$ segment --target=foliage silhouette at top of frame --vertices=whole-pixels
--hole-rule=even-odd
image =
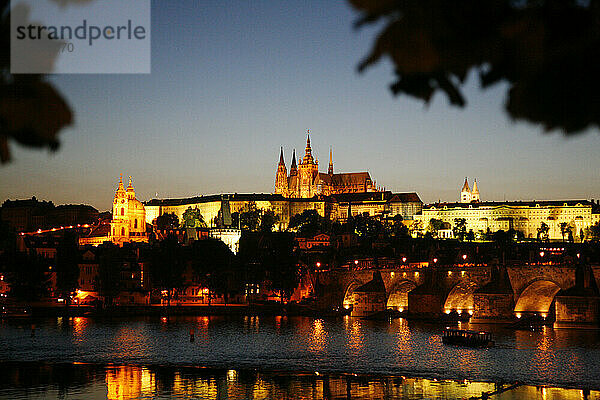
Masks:
[[[369,54],[358,66],[359,72],[379,61],[381,57],[388,56],[394,64],[396,79],[390,86],[393,95],[405,94],[429,102],[438,89],[446,94],[451,104],[462,107],[467,103],[461,89],[469,72],[473,69],[479,72],[480,85],[484,88],[501,81],[509,83],[505,107],[511,118],[528,121],[543,126],[545,130],[561,129],[566,135],[577,133],[591,126],[599,127],[600,118],[600,73],[600,0],[499,0],[491,1],[469,0],[456,1],[440,0],[349,0],[350,4],[361,14],[355,26],[385,22]]]

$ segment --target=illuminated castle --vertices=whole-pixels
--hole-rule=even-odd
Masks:
[[[307,137],[307,142],[304,156],[299,165],[296,164],[296,155],[294,151],[291,163],[289,175],[288,176],[283,154],[283,148],[281,148],[279,163],[277,169],[275,183],[275,194],[280,194],[285,197],[292,198],[311,198],[318,195],[328,196],[333,194],[352,193],[377,192],[375,184],[372,180],[368,172],[348,173],[334,174],[332,152],[330,148],[330,158],[328,172],[322,173],[318,171],[318,160],[313,158],[310,140],[309,131]]]

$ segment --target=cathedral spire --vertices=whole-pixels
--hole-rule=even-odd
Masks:
[[[474,201],[479,202],[480,200],[480,196],[478,188],[476,178],[474,181],[472,192],[471,201]]]
[[[334,174],[333,163],[332,152],[332,148],[330,145],[330,158],[328,172],[329,175],[333,175]]]
[[[302,162],[303,164],[310,163],[308,164],[313,164],[314,160],[312,156],[312,152],[310,138],[310,132],[311,131],[307,130],[307,142],[305,150],[305,154]]]
[[[134,189],[132,183],[132,178],[133,177],[129,176],[129,181],[127,189],[127,191],[133,191]]]
[[[281,147],[280,150],[280,156],[279,165],[283,165],[285,166],[283,151],[283,147]]]
[[[123,175],[121,172],[120,177],[120,181],[118,185],[118,190],[117,188],[118,192],[120,190],[124,190],[123,182],[122,177],[123,179]]]
[[[293,149],[293,155],[291,163],[290,172],[290,177],[293,176],[297,175],[297,166],[295,149]]]
[[[470,189],[468,183],[467,177],[465,177],[465,181],[463,186],[461,190],[461,191],[465,192],[463,191],[470,191]]]

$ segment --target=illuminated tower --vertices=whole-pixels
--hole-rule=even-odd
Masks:
[[[110,235],[113,243],[121,245],[125,242],[147,242],[145,222],[145,210],[143,204],[136,199],[131,177],[129,179],[129,184],[127,188],[123,188],[122,173],[120,179],[113,203],[113,217],[111,223],[111,228]]]
[[[312,197],[316,194],[316,190],[313,186],[315,179],[318,174],[318,160],[313,160],[309,131],[307,131],[307,142],[304,156],[302,162],[298,167],[299,183],[299,195],[303,198],[308,198]]]
[[[333,175],[334,174],[334,170],[332,156],[332,149],[330,146],[330,159],[329,163],[328,172],[329,175]]]
[[[480,201],[480,197],[477,185],[477,182],[475,178],[474,182],[473,187],[471,194],[471,201],[478,202]]]
[[[472,198],[472,196],[468,183],[467,178],[465,178],[465,181],[463,186],[461,190],[460,201],[462,203],[470,203]]]
[[[123,185],[122,178],[122,173],[120,179],[115,195],[113,203],[113,216],[111,224],[111,235],[113,242],[118,242],[129,236],[128,209],[128,204],[129,200],[128,195]]]
[[[275,185],[275,194],[280,194],[287,197],[288,189],[288,185],[287,172],[284,160],[283,152],[283,148],[281,146],[280,154],[280,158],[276,174]]]
[[[291,163],[290,172],[290,177],[297,176],[297,168],[296,157],[295,148],[293,151],[293,155]]]

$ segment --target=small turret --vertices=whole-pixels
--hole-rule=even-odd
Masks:
[[[123,185],[122,176],[123,175],[121,172],[120,176],[120,180],[115,195],[115,199],[118,198],[122,198],[126,197],[126,193],[125,189]]]
[[[330,159],[329,163],[328,172],[329,175],[333,175],[334,173],[334,169],[332,155],[332,147],[330,147]]]
[[[135,192],[132,183],[132,178],[130,175],[128,186],[126,190],[127,194],[127,197],[130,199],[134,199],[135,197]]]

